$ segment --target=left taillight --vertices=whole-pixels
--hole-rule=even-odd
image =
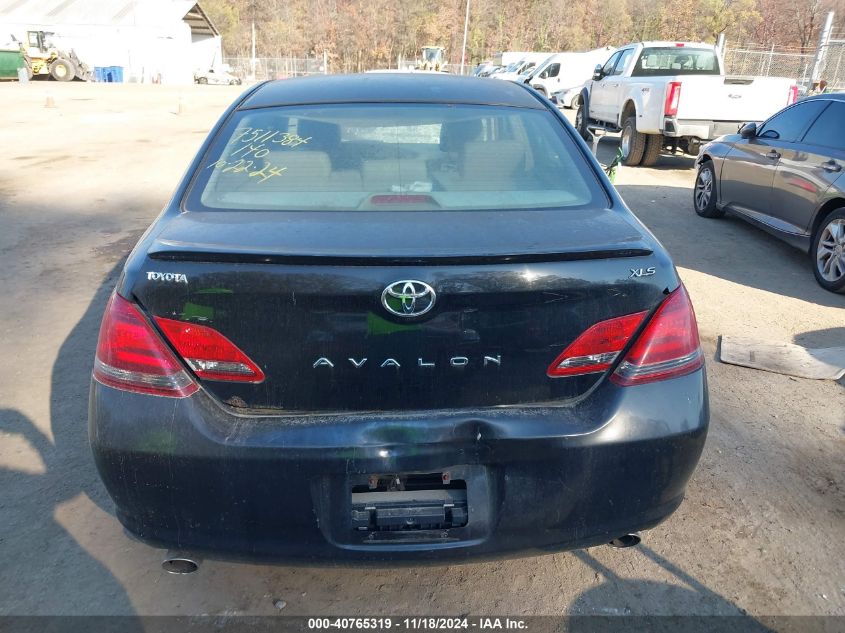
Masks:
[[[787,102],[787,106],[795,103],[798,99],[798,85],[792,85],[789,90]]]
[[[180,362],[161,339],[136,306],[114,292],[109,300],[101,325],[96,354],[93,375],[98,382],[122,390],[168,397],[188,397],[199,389],[193,378],[184,370]]]

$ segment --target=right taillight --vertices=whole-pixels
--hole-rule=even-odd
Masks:
[[[122,390],[171,397],[185,397],[197,392],[198,386],[134,304],[114,292],[109,300],[102,322],[97,347],[93,375],[98,382]]]
[[[665,116],[675,116],[677,115],[681,91],[681,82],[668,82],[664,112]]]
[[[798,85],[792,85],[789,90],[787,102],[787,106],[795,103],[798,99]]]
[[[688,374],[700,368],[704,364],[694,312],[685,287],[681,285],[670,294],[658,308],[610,378],[616,383],[625,386],[647,383],[676,377]]]

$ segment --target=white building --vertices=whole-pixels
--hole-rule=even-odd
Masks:
[[[24,43],[27,31],[53,32],[51,39],[59,49],[74,49],[81,60],[93,68],[99,66],[119,66],[123,68],[124,82],[151,82],[159,77],[162,83],[192,83],[194,70],[220,65],[222,61],[221,39],[218,31],[195,0],[0,0],[0,42],[8,41],[12,35]]]

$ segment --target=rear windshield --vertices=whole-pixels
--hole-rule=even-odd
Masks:
[[[236,112],[220,134],[202,164],[186,203],[189,209],[320,210],[436,209],[455,210],[579,207],[607,203],[596,176],[560,121],[547,111],[513,107],[422,104],[337,105],[276,107]]]
[[[711,49],[699,49],[684,47],[651,47],[643,50],[632,72],[632,76],[688,75],[702,74],[709,75],[718,75],[720,71],[715,51]]]

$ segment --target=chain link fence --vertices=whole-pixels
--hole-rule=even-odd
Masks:
[[[826,52],[822,66],[820,75],[820,79],[826,80],[831,88],[838,90],[845,90],[845,38],[830,41],[826,47]]]
[[[769,76],[787,77],[793,79],[803,91],[812,88],[814,70],[819,49],[806,53],[772,47],[765,49],[750,47],[725,48],[724,55],[726,73],[732,75]],[[835,39],[831,38],[823,45],[822,58],[815,80],[826,80],[829,88],[835,90],[845,90],[845,37]]]
[[[814,66],[815,55],[778,51],[773,48],[766,50],[758,50],[739,48],[726,48],[724,55],[726,73],[730,75],[771,76],[787,77],[796,80],[800,85],[809,86]]]
[[[254,60],[255,65],[253,70],[253,59],[249,57],[224,57],[223,61],[231,67],[233,74],[244,79],[253,78],[257,80],[274,79],[281,79],[318,74],[327,74],[329,70],[323,56],[321,56],[308,58],[296,57],[279,57],[275,58],[261,57]]]

